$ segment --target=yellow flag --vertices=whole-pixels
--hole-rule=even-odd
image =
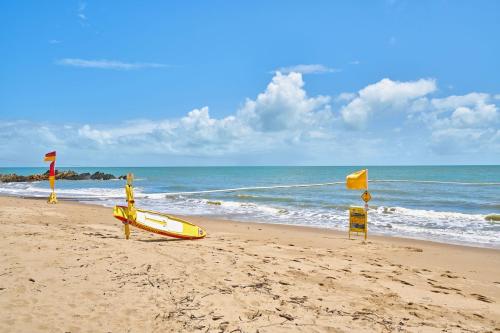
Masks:
[[[354,189],[367,190],[368,182],[367,171],[368,170],[364,169],[351,174],[346,177],[346,185],[347,189]]]

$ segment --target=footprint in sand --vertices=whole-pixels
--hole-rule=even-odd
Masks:
[[[444,290],[450,290],[460,292],[461,290],[456,288],[443,286],[441,285],[436,284],[430,281],[426,282],[431,285],[434,288]]]
[[[441,274],[441,277],[444,277],[454,279],[458,278],[460,277],[455,275],[449,274],[448,272],[446,273]]]
[[[383,267],[383,265],[376,263],[368,263],[372,266],[381,267]]]
[[[490,299],[485,296],[479,294],[474,293],[470,294],[470,295],[475,297],[477,300],[488,303],[493,303],[494,301]]]
[[[378,280],[378,278],[374,276],[368,275],[370,274],[362,273],[361,276],[366,277],[364,278]]]
[[[391,279],[394,281],[399,282],[405,285],[410,286],[414,286],[414,285],[406,281],[394,278]]]
[[[412,252],[423,252],[423,249],[414,247],[406,247],[404,248]]]
[[[431,290],[431,292],[435,293],[439,293],[448,295],[449,293],[444,291],[436,290]]]

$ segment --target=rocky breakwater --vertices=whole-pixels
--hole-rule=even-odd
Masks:
[[[70,170],[66,171],[62,171],[56,170],[55,172],[57,180],[101,180],[122,179],[126,179],[126,176],[119,176],[117,177],[111,174],[107,174],[99,171],[92,174],[90,173],[78,173],[74,171]],[[48,171],[42,174],[35,174],[26,176],[14,174],[0,174],[0,181],[5,183],[10,182],[28,182],[48,180],[49,176],[49,172]]]

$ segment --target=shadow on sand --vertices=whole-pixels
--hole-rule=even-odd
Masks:
[[[154,239],[137,239],[138,241],[145,242],[166,242],[181,241],[185,241],[184,239],[172,238],[160,238],[156,239],[156,238]]]

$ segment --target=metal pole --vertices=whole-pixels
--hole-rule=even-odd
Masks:
[[[365,205],[366,222],[365,225],[365,240],[367,239],[368,223],[368,203],[366,200]],[[368,193],[368,169],[366,169],[366,190]]]

